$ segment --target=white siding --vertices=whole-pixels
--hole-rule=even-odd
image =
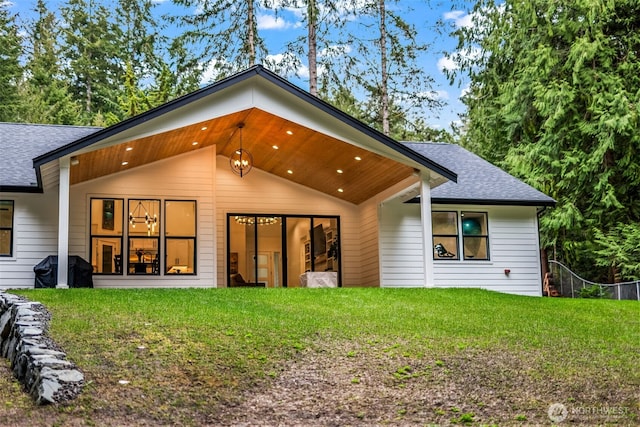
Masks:
[[[90,225],[88,219],[90,197],[143,198],[166,200],[197,200],[197,275],[173,276],[120,276],[94,275],[94,287],[215,287],[215,268],[214,231],[212,225],[214,221],[214,199],[213,195],[215,146],[199,150],[73,186],[71,190],[70,246],[69,251],[71,255],[79,255],[89,261],[89,243]],[[161,249],[165,243],[161,237]],[[164,227],[162,217],[160,227]],[[160,209],[164,212],[164,206]]]
[[[219,156],[217,161],[216,188],[216,196],[217,213],[216,217],[218,264],[218,273],[217,280],[218,286],[225,286],[226,256],[226,219],[228,213],[242,213],[296,215],[323,215],[340,216],[341,225],[341,259],[343,286],[362,286],[362,269],[360,224],[361,220],[361,209],[354,205],[308,188],[271,175],[260,170],[255,169],[242,178],[230,172],[228,157]]]
[[[490,256],[490,261],[434,260],[434,287],[464,287],[483,288],[508,293],[541,296],[541,276],[539,252],[538,227],[535,207],[440,205],[433,205],[432,210],[488,212]],[[394,202],[388,202],[381,208],[381,216],[380,241],[382,257],[382,287],[415,287],[422,286],[424,273],[420,259],[422,252],[419,206]],[[509,275],[504,274],[506,269],[510,270]]]
[[[380,218],[381,276],[381,287],[415,287],[424,285],[424,276],[423,237],[419,204],[406,204],[396,199],[383,204],[380,209]]]
[[[465,210],[488,213],[489,231],[490,261],[435,261],[435,285],[443,287],[476,287],[509,293],[537,296],[541,296],[541,274],[537,217],[535,207],[467,206],[450,206],[441,205],[434,206],[434,210]],[[505,269],[510,270],[509,276],[505,274]]]
[[[6,193],[0,194],[0,199],[7,200],[14,200],[14,228],[13,257],[0,257],[0,288],[4,289],[11,288],[33,288],[35,279],[33,267],[47,256],[57,254],[58,200],[56,191],[45,194],[22,194]]]

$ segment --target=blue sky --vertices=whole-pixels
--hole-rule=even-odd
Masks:
[[[459,98],[468,85],[465,81],[450,85],[442,70],[444,68],[456,68],[455,62],[446,58],[444,52],[454,52],[456,44],[455,39],[435,30],[436,21],[441,20],[452,28],[456,26],[471,25],[470,15],[461,5],[471,8],[473,3],[469,1],[407,0],[400,2],[402,7],[412,8],[410,12],[404,14],[404,19],[413,24],[417,29],[419,40],[430,45],[430,49],[419,58],[419,64],[435,81],[433,88],[437,97],[447,104],[440,110],[437,117],[433,114],[427,114],[427,123],[436,128],[449,128],[451,123],[459,120],[459,114],[465,110]],[[299,11],[291,9],[275,15],[264,9],[258,15],[259,34],[265,39],[270,56],[277,59],[283,52],[284,42],[306,31]],[[16,0],[6,1],[0,0],[0,3],[8,4],[10,12],[18,14],[21,21],[32,16],[36,0]],[[159,15],[179,13],[177,7],[168,0],[156,0],[156,10]],[[308,84],[304,77],[308,75],[304,67],[298,71],[299,78],[293,75],[286,77],[304,89],[308,89]],[[47,5],[53,11],[58,12],[59,6],[64,1],[56,0],[48,0]],[[109,4],[113,0],[99,0],[100,2]],[[394,7],[390,3],[389,8]],[[205,76],[203,80],[209,80]]]

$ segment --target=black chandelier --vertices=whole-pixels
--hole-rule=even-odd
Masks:
[[[242,144],[242,130],[244,126],[244,123],[240,123],[238,126],[239,131],[240,147],[234,151],[230,158],[230,166],[232,171],[236,174],[242,177],[250,172],[253,166],[253,158],[250,152],[243,149]]]

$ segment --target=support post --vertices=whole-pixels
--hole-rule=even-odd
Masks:
[[[58,223],[58,259],[57,282],[56,288],[63,289],[68,288],[68,268],[69,246],[69,211],[70,189],[70,159],[67,157],[60,158],[59,177]]]
[[[424,285],[426,287],[430,287],[434,286],[434,274],[433,253],[432,244],[433,240],[432,233],[431,198],[430,176],[428,171],[420,173],[421,182],[420,187],[420,195],[421,219],[423,239]]]

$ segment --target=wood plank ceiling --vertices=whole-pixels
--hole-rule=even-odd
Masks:
[[[355,204],[359,204],[391,186],[411,176],[415,172],[413,168],[351,145],[255,108],[117,145],[78,155],[77,159],[79,163],[71,168],[71,183],[75,184],[214,145],[218,155],[230,157],[240,144],[239,124],[244,123],[242,134],[243,147],[253,155],[254,167],[294,182]]]

